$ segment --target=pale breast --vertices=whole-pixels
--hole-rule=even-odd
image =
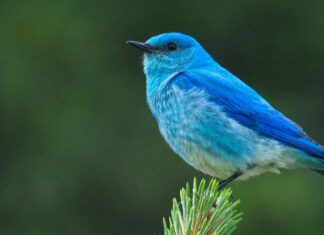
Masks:
[[[171,85],[157,95],[151,104],[158,122],[159,128],[162,135],[171,148],[188,163],[195,168],[209,175],[222,179],[229,177],[237,171],[246,172],[242,178],[245,178],[268,171],[274,172],[279,167],[286,167],[289,163],[280,159],[286,159],[283,155],[283,146],[276,141],[268,139],[259,135],[250,129],[243,126],[234,120],[228,117],[217,104],[211,102],[207,94],[202,90],[197,89],[187,90],[183,90],[174,85]]]
[[[220,109],[210,102],[205,92],[201,90],[195,89],[183,91],[175,86],[171,86],[168,90],[160,94],[154,103],[155,107],[156,116],[161,134],[173,150],[183,158],[184,160],[197,169],[207,174],[221,178],[231,175],[235,170],[238,163],[229,158],[229,154],[237,158],[240,148],[233,148],[229,137],[230,131],[225,135],[224,127],[230,125],[230,123]],[[236,143],[236,147],[241,144]]]

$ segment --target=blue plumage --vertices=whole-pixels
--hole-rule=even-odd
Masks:
[[[201,74],[198,72],[189,70],[188,72],[183,72],[177,76],[177,80],[184,89],[191,89],[194,87],[205,90],[210,96],[212,101],[221,106],[224,112],[229,116],[243,125],[256,131],[263,135],[275,139],[292,147],[294,147],[324,161],[324,148],[320,146],[310,139],[302,129],[302,128],[287,118],[275,109],[253,90],[239,80],[234,75],[227,73],[221,75],[223,80],[225,76],[229,80],[234,80],[227,83],[222,80],[217,78],[218,75],[212,74]],[[199,78],[204,77],[204,79]]]
[[[144,60],[144,69],[147,79],[147,99],[151,110],[157,121],[162,135],[173,150],[192,166],[203,172],[222,179],[226,179],[226,183],[238,177],[243,179],[269,171],[277,173],[279,168],[307,167],[320,171],[324,171],[324,148],[311,140],[301,128],[274,108],[255,91],[235,76],[220,66],[202,47],[197,41],[190,36],[178,33],[166,33],[151,38],[145,43],[130,41],[129,43],[145,51]]]

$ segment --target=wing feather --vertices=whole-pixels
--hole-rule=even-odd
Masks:
[[[241,124],[256,131],[260,134],[276,140],[289,146],[302,151],[318,159],[324,160],[324,147],[316,143],[307,136],[303,129],[274,108],[255,91],[233,75],[225,70],[214,73],[206,71],[194,70],[180,73],[176,75],[173,82],[183,89],[198,88],[205,90],[210,96],[211,100],[221,106],[226,114]]]

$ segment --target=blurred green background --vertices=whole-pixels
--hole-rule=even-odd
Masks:
[[[205,177],[185,163],[171,151],[161,138],[154,120],[147,107],[145,97],[145,81],[141,65],[141,53],[126,45],[125,40],[145,40],[151,36],[162,32],[173,31],[185,32],[196,37],[220,64],[226,67],[264,95],[272,104],[298,123],[318,142],[324,143],[324,108],[323,104],[324,72],[324,0],[276,1],[157,1],[148,0],[126,1],[100,1],[0,0],[0,155],[0,234],[162,234],[162,217],[169,215],[172,197],[178,195],[179,188],[196,176]],[[324,235],[324,177],[308,170],[294,170],[279,175],[269,174],[232,185],[235,197],[242,201],[240,208],[244,213],[244,219],[235,234],[312,234]]]

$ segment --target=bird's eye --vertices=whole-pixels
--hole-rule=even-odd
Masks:
[[[169,51],[175,51],[177,49],[177,45],[175,43],[171,42],[167,44],[167,47]]]

